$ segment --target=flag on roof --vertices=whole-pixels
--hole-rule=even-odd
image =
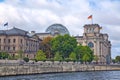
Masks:
[[[7,21],[4,25],[4,26],[8,26],[8,22]]]
[[[91,15],[87,17],[89,18],[87,19],[92,19],[92,15]]]

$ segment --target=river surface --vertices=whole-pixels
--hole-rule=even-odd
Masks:
[[[120,71],[96,71],[94,72],[79,72],[65,73],[59,73],[45,74],[30,75],[18,76],[14,76],[4,77],[0,77],[0,80],[120,80]]]

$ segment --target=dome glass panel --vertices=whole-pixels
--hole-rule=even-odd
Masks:
[[[46,29],[46,30],[47,33],[51,33],[53,35],[58,34],[62,35],[69,34],[69,32],[67,28],[61,24],[54,24],[50,26]]]

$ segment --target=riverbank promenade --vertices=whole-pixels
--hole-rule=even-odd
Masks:
[[[25,75],[32,74],[47,73],[52,73],[67,72],[72,72],[87,71],[103,71],[116,70],[120,70],[120,65],[116,64],[107,65],[103,64],[82,64],[79,62],[61,62],[57,61],[53,62],[49,61],[43,62],[44,61],[34,62],[25,63],[21,64],[16,61],[16,62],[14,61],[11,63],[7,61],[2,61],[0,64],[0,76],[5,76],[20,75]]]

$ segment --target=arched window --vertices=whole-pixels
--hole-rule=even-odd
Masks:
[[[91,42],[89,42],[88,45],[91,49],[92,48],[94,47],[94,44]]]
[[[27,56],[28,58],[28,55]]]

